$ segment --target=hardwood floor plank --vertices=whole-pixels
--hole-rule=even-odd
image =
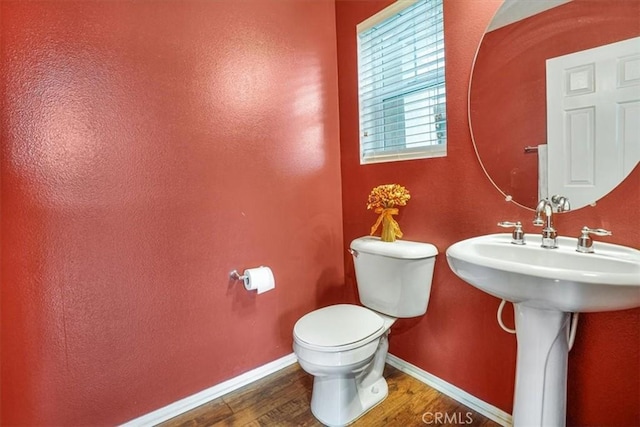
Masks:
[[[244,396],[241,401],[236,401],[233,396],[223,398],[228,405],[232,408],[233,414],[229,417],[214,424],[216,426],[241,426],[259,418],[271,411],[301,395],[307,394],[309,391],[303,382],[295,380],[295,376],[287,376],[284,388],[280,382],[275,383],[272,387],[266,386],[256,390],[255,393]]]
[[[250,427],[322,427],[321,423],[314,418],[310,410],[310,405],[313,377],[302,370],[297,363],[164,423],[161,427],[190,427],[211,426]],[[498,424],[475,412],[449,397],[391,366],[387,364],[384,374],[389,386],[389,394],[385,400],[351,425],[355,427],[399,427],[427,425],[434,426],[465,425],[472,427],[496,427]]]
[[[292,419],[302,414],[306,415],[309,411],[309,401],[303,397],[295,397],[295,398],[276,408],[268,412],[257,419],[258,425],[261,427],[280,426],[289,425]]]
[[[391,407],[387,410],[388,416],[384,419],[385,425],[401,426],[418,425],[422,425],[422,418],[430,409],[433,402],[437,400],[440,396],[435,393],[416,393],[411,396],[409,400],[405,402],[400,406]]]
[[[285,393],[293,386],[311,389],[312,380],[296,363],[266,377],[261,379],[247,387],[244,387],[237,391],[223,397],[225,401],[234,412],[239,412],[252,406],[255,405],[256,400],[264,400],[281,393]]]
[[[323,427],[323,424],[318,421],[312,414],[310,408],[308,410],[292,418],[289,425],[293,426],[302,427]]]
[[[160,424],[161,427],[194,427],[198,426],[211,425],[219,421],[227,418],[234,414],[229,406],[224,402],[222,398],[219,398],[198,407],[186,413]]]

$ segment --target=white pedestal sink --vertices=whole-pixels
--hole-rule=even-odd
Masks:
[[[513,417],[514,426],[564,426],[566,422],[566,386],[568,351],[567,339],[571,312],[593,312],[619,310],[640,307],[640,251],[622,246],[598,242],[594,242],[595,253],[580,253],[576,251],[577,238],[558,237],[558,249],[541,248],[541,237],[528,235],[524,246],[511,244],[511,234],[494,234],[472,238],[455,243],[446,252],[449,265],[455,274],[468,283],[494,296],[514,303],[518,347]]]

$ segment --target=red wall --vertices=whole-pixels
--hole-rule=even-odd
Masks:
[[[2,425],[108,425],[127,421],[290,353],[293,322],[311,309],[345,299],[339,158],[335,9],[333,1],[85,1],[1,1],[1,8],[2,250],[1,337]],[[229,270],[270,265],[278,282],[275,290],[256,297],[228,279]]]
[[[353,265],[345,249],[351,239],[367,233],[376,216],[364,207],[371,187],[394,181],[409,187],[413,197],[399,217],[406,239],[433,242],[440,249],[430,307],[425,317],[397,322],[391,338],[391,352],[509,412],[515,365],[515,339],[500,330],[494,320],[498,301],[456,279],[446,264],[444,252],[449,244],[470,236],[498,231],[492,224],[502,219],[530,220],[531,213],[504,202],[483,174],[474,156],[466,119],[466,89],[475,48],[499,1],[445,1],[449,119],[449,157],[359,167],[358,160],[354,25],[390,2],[336,2],[312,1],[20,2],[0,1],[2,88],[1,230],[2,234],[1,346],[2,424],[48,425],[113,424],[132,419],[291,352],[291,333],[294,322],[305,312],[338,301],[356,301]],[[640,401],[640,310],[582,315],[576,345],[570,355],[569,424],[638,425]],[[640,174],[638,170],[595,208],[587,208],[557,218],[562,234],[574,234],[583,224],[614,229],[614,242],[639,247]],[[227,279],[228,270],[270,264],[277,279],[277,289],[256,298]],[[338,36],[339,92],[336,75],[336,29]],[[338,128],[338,93],[342,127]]]
[[[497,185],[518,202],[526,206],[535,206],[537,202],[538,166],[538,155],[524,153],[524,146],[535,146],[546,143],[546,59],[627,39],[640,35],[640,1],[616,0],[575,0],[513,24],[497,29],[485,35],[475,64],[470,103],[473,131],[479,154],[487,171]],[[514,165],[510,169],[503,165]]]
[[[510,413],[512,409],[516,348],[515,337],[502,331],[497,324],[495,316],[499,301],[466,284],[453,275],[445,260],[446,247],[459,240],[481,234],[500,232],[495,225],[500,220],[521,220],[527,232],[537,232],[531,225],[532,212],[505,202],[484,175],[474,153],[467,122],[467,91],[473,57],[484,30],[501,1],[444,1],[448,119],[448,157],[440,158],[360,166],[358,155],[358,127],[355,25],[392,1],[351,2],[337,0],[337,15],[341,151],[345,245],[353,238],[366,233],[376,216],[366,209],[366,197],[373,186],[398,182],[411,190],[412,198],[398,217],[406,239],[433,242],[439,249],[430,304],[426,315],[422,318],[399,321],[394,327],[390,340],[390,352]],[[626,311],[581,315],[575,346],[569,356],[568,425],[640,426],[640,309]],[[612,242],[640,248],[640,230],[638,216],[640,209],[640,171],[637,167],[628,179],[594,208],[590,207],[556,217],[556,223],[562,235],[575,235],[584,224],[613,230]],[[347,282],[353,287],[355,280],[351,261],[345,256]]]

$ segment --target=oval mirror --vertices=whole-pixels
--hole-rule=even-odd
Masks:
[[[569,198],[573,210],[594,203],[613,189],[638,165],[640,153],[640,0],[505,0],[487,29],[476,53],[469,90],[469,119],[473,142],[480,161],[488,177],[507,198],[525,207],[534,209],[538,200],[558,194]]]

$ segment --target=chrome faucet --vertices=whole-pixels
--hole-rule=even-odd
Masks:
[[[553,214],[553,206],[548,199],[541,199],[536,207],[535,216],[533,222],[533,226],[543,226],[542,233],[542,247],[551,249],[553,248],[557,248],[557,232],[553,226],[552,218]]]
[[[552,219],[554,210],[557,212],[561,212],[570,210],[569,200],[565,196],[554,195],[551,200],[545,199],[540,200],[537,205],[533,222],[533,225],[538,226],[543,226],[542,233],[542,247],[552,249],[557,247],[557,232],[553,225]]]

